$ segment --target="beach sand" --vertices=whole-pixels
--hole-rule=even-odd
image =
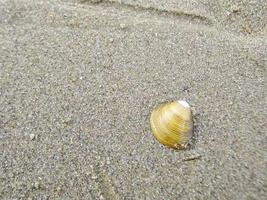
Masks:
[[[0,199],[162,199],[254,199],[261,200],[266,199],[267,192],[266,129],[266,96],[264,92],[266,80],[267,52],[266,3],[262,1],[222,1],[205,0],[136,1],[132,0],[110,1],[46,0],[0,0]],[[191,105],[194,115],[194,138],[190,149],[183,151],[174,151],[158,143],[151,133],[149,119],[152,109],[161,102],[184,99]]]

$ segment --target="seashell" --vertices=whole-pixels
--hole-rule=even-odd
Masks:
[[[167,103],[160,105],[153,110],[150,118],[151,128],[154,135],[159,142],[169,147],[177,149],[185,149],[187,146],[189,141],[193,134],[193,119],[191,110],[189,104],[185,101],[176,101]]]

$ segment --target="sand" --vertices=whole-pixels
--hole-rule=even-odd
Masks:
[[[146,0],[97,1],[59,0],[0,0],[0,199],[168,199],[250,199],[264,200],[267,194],[266,115],[265,74],[267,63],[267,52],[266,5],[264,1],[182,0],[159,1]],[[149,116],[153,108],[160,103],[179,99],[188,101],[194,113],[195,129],[191,148],[184,151],[175,151],[167,148],[156,141],[151,132],[149,122]]]

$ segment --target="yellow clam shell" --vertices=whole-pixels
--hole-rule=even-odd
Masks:
[[[177,149],[185,149],[193,133],[193,119],[191,110],[189,104],[185,101],[175,101],[167,103],[160,105],[153,110],[150,118],[151,128],[154,135],[159,142],[169,147]]]

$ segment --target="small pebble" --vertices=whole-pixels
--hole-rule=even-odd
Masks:
[[[59,185],[56,189],[57,192],[60,192],[62,190],[60,186]]]
[[[31,140],[35,140],[36,138],[35,134],[31,134],[29,135]]]
[[[92,3],[100,3],[104,0],[91,0]],[[83,0],[83,2],[87,2],[84,0]]]
[[[120,28],[123,29],[125,29],[127,27],[126,24],[120,24]]]
[[[92,175],[91,179],[92,178],[94,180],[96,180],[98,177],[96,175]]]
[[[33,188],[38,189],[40,188],[40,183],[39,182],[35,182],[33,185]]]

